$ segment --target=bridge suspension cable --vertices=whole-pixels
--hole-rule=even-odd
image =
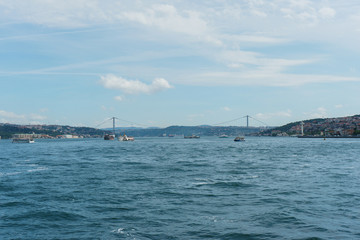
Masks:
[[[115,119],[120,121],[129,123],[134,125],[147,127],[151,127],[150,125],[142,124],[141,124],[134,122],[123,119],[116,117],[113,117],[109,118],[105,120],[99,124],[94,127],[97,128],[104,124],[105,123],[111,120]]]
[[[106,122],[114,118],[109,118],[105,120],[99,124],[94,127],[95,128],[97,128]]]
[[[268,124],[253,117],[248,115],[241,117],[231,120],[227,121],[214,124],[212,124],[212,126],[216,126],[221,125],[232,122],[245,118],[247,118],[246,126],[249,127],[249,120],[248,122],[249,118],[250,118],[260,123],[266,125],[264,126],[269,126]]]
[[[266,125],[264,126],[269,126],[268,124],[253,117],[248,115],[244,116],[227,121],[222,122],[210,125],[213,126],[217,126],[229,123],[245,118],[247,118],[247,121],[246,125],[248,128],[249,124],[249,118],[250,118],[260,123]],[[151,127],[150,125],[142,124],[131,121],[130,121],[116,117],[112,117],[105,120],[99,124],[94,127],[97,128],[102,125],[108,121],[113,120],[114,122],[114,119],[124,122],[139,126],[147,127]]]
[[[263,124],[268,127],[269,125],[268,124],[264,122],[254,118],[250,116],[248,117],[254,120]]]
[[[140,126],[148,127],[152,127],[150,125],[142,124],[130,121],[122,119],[116,117],[114,118],[120,121],[126,122],[132,124]]]
[[[236,121],[244,118],[248,116],[242,116],[244,117],[240,117],[232,120],[227,121],[214,124],[211,125],[213,126],[222,125],[228,123]]]

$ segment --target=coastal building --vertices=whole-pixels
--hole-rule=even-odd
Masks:
[[[73,138],[73,135],[65,134],[66,135],[62,135],[62,138],[68,139]]]
[[[57,138],[72,139],[84,138],[82,136],[67,134],[63,134],[65,135],[58,135]]]

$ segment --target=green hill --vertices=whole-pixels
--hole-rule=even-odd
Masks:
[[[295,122],[291,123],[278,127],[268,130],[262,131],[259,135],[271,136],[286,135],[297,135],[301,134],[301,122],[305,123],[304,124],[304,135],[312,136],[325,134],[328,135],[337,135],[341,136],[360,135],[360,115],[356,115],[352,116],[333,118],[319,118]]]
[[[13,134],[18,134],[22,133],[29,134],[33,133],[36,134],[48,135],[52,137],[65,134],[78,135],[89,137],[98,137],[104,135],[106,131],[93,128],[85,127],[76,127],[56,125],[27,125],[5,124],[0,124],[0,135],[2,139],[6,139],[11,138]]]

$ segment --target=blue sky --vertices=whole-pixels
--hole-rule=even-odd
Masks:
[[[319,117],[335,117],[359,114],[360,91],[360,3],[356,0],[339,1],[331,0],[241,0],[183,1],[107,0],[52,0],[0,0],[0,122],[24,124],[58,124],[94,127],[108,118],[115,116],[135,123],[117,122],[121,126],[155,126],[216,124],[248,115],[272,126],[285,124],[289,122]],[[228,125],[246,125],[246,120],[242,119]],[[250,125],[259,126],[264,124],[251,120]]]

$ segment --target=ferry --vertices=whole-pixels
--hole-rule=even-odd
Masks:
[[[28,138],[14,138],[12,141],[12,143],[33,143],[35,142],[34,139]]]
[[[189,136],[184,136],[184,138],[189,139],[196,139],[201,137],[197,135],[191,135]]]
[[[115,139],[115,135],[109,134],[105,134],[104,136],[104,140],[114,140]]]

